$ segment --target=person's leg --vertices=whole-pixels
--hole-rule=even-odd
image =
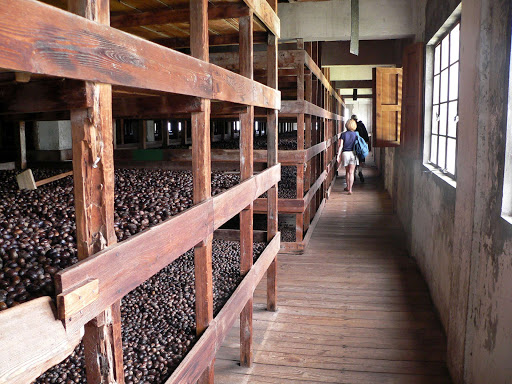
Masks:
[[[344,190],[347,191],[351,190],[350,189],[349,184],[350,186],[350,169],[349,171],[350,165],[346,165],[348,166],[345,166],[346,174],[346,186]]]
[[[365,180],[364,181],[364,176],[362,172],[362,167],[363,169],[364,162],[361,162],[358,167],[358,175],[360,179],[360,180],[363,184]]]
[[[348,169],[348,173],[347,177],[349,181],[348,186],[349,194],[351,194],[354,181],[355,167],[357,165],[353,164],[351,164],[347,167]]]

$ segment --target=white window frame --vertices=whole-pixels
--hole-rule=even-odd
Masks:
[[[503,187],[502,204],[502,217],[512,224],[512,30],[511,33],[511,46],[509,52],[509,73],[508,96],[507,128],[506,133],[506,142],[505,152],[504,173]]]

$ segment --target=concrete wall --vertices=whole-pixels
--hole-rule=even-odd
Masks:
[[[350,1],[346,0],[330,0],[332,1],[279,3],[279,15],[281,22],[281,39],[289,39],[302,38],[306,41],[318,41],[349,40],[351,21]],[[414,2],[409,0],[360,0],[360,20],[359,31],[361,40],[402,38],[416,35],[415,23],[410,23],[413,19]]]
[[[44,121],[36,122],[35,127],[35,146],[36,150],[66,150],[72,148],[71,125],[69,120],[64,121]]]
[[[512,128],[507,126],[510,56],[510,40],[512,5],[509,0],[464,0],[462,7],[461,69],[458,168],[456,187],[430,171],[420,160],[411,161],[403,157],[399,148],[377,150],[377,164],[381,167],[386,187],[393,196],[396,211],[406,230],[408,246],[411,256],[415,258],[428,284],[435,305],[448,336],[448,365],[455,383],[512,383],[512,224],[500,216],[503,196],[506,132],[512,136]],[[457,1],[429,0],[426,9],[425,39],[429,40],[457,6]]]

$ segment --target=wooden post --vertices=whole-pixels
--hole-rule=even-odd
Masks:
[[[18,162],[21,169],[23,170],[27,168],[26,149],[26,131],[25,122],[20,120],[17,133],[18,157],[17,162]]]
[[[182,125],[181,138],[181,143],[182,145],[186,145],[187,139],[188,121],[189,120],[184,120]]]
[[[116,149],[117,147],[117,123],[116,119],[112,119],[113,138],[113,148]]]
[[[193,195],[195,205],[211,197],[211,160],[210,137],[210,123],[211,101],[207,99],[201,99],[202,112],[193,112],[191,121],[192,129],[192,149]],[[194,251],[195,277],[196,307],[196,331],[198,336],[204,332],[213,318],[213,293],[212,270],[212,245],[213,235],[209,235],[203,242],[195,246]],[[208,0],[191,0],[189,4],[190,10],[190,47],[192,56],[205,62],[209,62],[208,17]],[[214,359],[198,380],[198,384],[214,383]]]
[[[241,182],[253,176],[253,148],[254,126],[254,106],[248,106],[245,112],[240,114],[240,172]],[[251,9],[248,16],[241,17],[239,20],[239,60],[240,74],[253,80],[253,13]],[[243,277],[251,268],[253,264],[253,205],[252,203],[240,213],[240,247],[241,251],[240,272]],[[240,315],[240,365],[246,367],[250,367],[252,362],[252,333],[253,298],[251,297],[247,302]]]
[[[277,134],[278,128],[278,115],[277,110],[269,110],[267,113],[267,166],[270,167],[277,164],[278,160],[277,154],[278,146],[278,138]],[[278,85],[277,71],[278,71],[277,61],[278,51],[278,44],[276,36],[269,34],[268,38],[267,55],[267,85],[272,88],[277,89]],[[268,208],[267,209],[267,232],[268,240],[272,239],[278,231],[278,195],[277,184],[267,191]],[[267,270],[267,310],[272,311],[276,311],[277,307],[277,256]],[[277,9],[277,1],[274,1],[274,5]]]
[[[124,119],[120,119],[120,144],[125,144],[125,132]]]
[[[86,92],[90,92],[94,103],[89,109],[71,110],[70,117],[72,129],[73,163],[75,206],[78,259],[84,259],[117,242],[114,227],[114,168],[112,138],[112,94],[111,85],[86,82],[85,87]],[[120,301],[112,305],[94,319],[85,325],[84,343],[87,383],[124,383],[124,378],[121,333]],[[110,2],[106,0],[68,0],[68,10],[72,12],[102,24],[109,25],[110,17]]]
[[[170,137],[168,129],[168,121],[170,120],[164,120],[161,120],[161,127],[162,143],[162,147],[164,148],[168,148],[169,146],[170,141]]]
[[[305,81],[304,68],[305,64],[301,59],[298,64],[297,73],[297,99],[300,101],[304,101],[305,97]],[[304,149],[304,140],[305,136],[304,132],[305,118],[304,112],[297,115],[297,150],[301,150]],[[303,199],[304,195],[304,164],[297,165],[296,175],[297,173],[296,188],[296,199]],[[304,224],[304,217],[303,213],[298,213],[296,216],[296,243],[302,242],[303,238]],[[303,39],[298,39],[298,49],[303,49]]]
[[[138,123],[139,143],[139,149],[146,149],[147,147],[147,127],[144,120],[139,120]]]
[[[310,148],[312,144],[312,120],[311,115],[305,115],[305,148]],[[305,98],[307,102],[312,102],[312,74],[310,73],[305,76]],[[311,185],[311,159],[306,163],[305,178],[305,192],[307,192]],[[305,208],[304,217],[304,228],[305,232],[308,228],[310,223],[310,213],[309,206]],[[311,47],[311,45],[308,46]]]

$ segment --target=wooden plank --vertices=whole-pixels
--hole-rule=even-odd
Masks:
[[[15,162],[3,162],[5,163],[0,163],[0,170],[14,170],[15,168]]]
[[[234,323],[238,315],[269,267],[275,258],[279,250],[280,244],[280,233],[278,232],[267,246],[254,265],[246,275],[235,291],[205,332],[166,382],[166,384],[183,383],[194,383],[206,367],[208,363],[220,347],[229,330]]]
[[[302,213],[305,208],[304,199],[278,199],[278,211],[281,213]],[[254,213],[265,213],[267,207],[268,201],[267,203],[267,198],[259,198],[254,201]]]
[[[57,300],[59,312],[59,318],[63,318],[70,317],[97,299],[99,295],[99,284],[97,279],[93,280],[90,280],[68,292],[63,292],[57,296]]]
[[[306,160],[308,161],[319,154],[326,150],[327,146],[327,142],[321,142],[307,149],[306,156]]]
[[[78,259],[83,260],[117,241],[114,229],[114,177],[112,111],[112,90],[109,84],[88,83],[84,85],[84,92],[88,92],[93,103],[88,109],[75,109],[70,112],[72,139],[75,210]],[[122,350],[119,301],[107,306],[85,325],[85,332],[83,340],[87,381],[92,383],[111,382],[124,383],[123,356]],[[68,0],[68,10],[96,23],[108,25],[110,21],[110,4],[108,0],[93,1],[87,0]]]
[[[240,114],[240,177],[241,181],[249,179],[253,175],[254,113],[254,107],[249,106],[244,113]],[[246,275],[253,265],[253,207],[252,202],[240,213],[240,272],[241,276]],[[239,50],[240,66],[240,74],[253,80],[253,14],[251,9],[248,15],[239,19],[239,25],[240,41]],[[251,294],[240,314],[240,365],[246,367],[250,367],[252,363],[252,330],[253,300]]]
[[[403,102],[402,115],[401,119],[402,123],[401,135],[400,140],[404,156],[415,159],[420,159],[422,155],[423,129],[423,65],[421,64],[424,60],[425,44],[420,42],[406,47],[404,51],[403,62],[403,94],[402,98]]]
[[[210,133],[210,114],[211,100],[201,99],[202,112],[192,113],[192,158],[193,192],[194,205],[211,198],[211,172]],[[194,257],[196,328],[196,333],[199,337],[205,332],[213,318],[213,286],[212,263],[212,245],[213,235],[210,234],[194,247]],[[208,0],[190,0],[190,23],[191,55],[208,63],[209,60],[208,29]],[[214,383],[213,356],[208,359],[207,364],[198,380],[199,384]]]
[[[190,20],[190,12],[188,7],[184,8],[162,9],[137,13],[133,13],[111,16],[111,26],[115,28],[122,28],[155,25],[183,23],[188,23]],[[209,4],[208,11],[208,20],[215,20],[233,18],[239,18],[247,15],[249,11],[247,6],[239,4]]]
[[[168,96],[145,97],[131,97],[113,98],[112,113],[114,118],[154,119],[182,113],[186,114],[201,111],[200,98],[181,95],[166,95]]]
[[[327,172],[325,169],[320,175],[313,185],[311,187],[308,192],[304,198],[304,202],[305,206],[308,206],[317,191],[319,190],[327,176]]]
[[[278,116],[277,111],[268,111],[267,116],[267,167],[275,166],[278,161]],[[277,89],[278,85],[277,71],[278,69],[278,41],[276,36],[269,34],[266,55],[267,77],[267,85],[272,88]],[[278,193],[277,184],[267,191],[267,228],[268,240],[272,239],[278,232]],[[267,273],[267,310],[272,311],[277,311],[277,255],[269,266]],[[271,0],[273,9],[277,11],[277,0]]]
[[[255,16],[258,17],[274,36],[279,37],[280,35],[280,21],[277,14],[266,0],[244,0],[244,3],[253,11]]]
[[[68,176],[72,176],[73,175],[73,171],[68,171],[70,172],[65,172],[58,175],[53,176],[48,178],[39,180],[35,182],[35,186],[38,187],[42,185],[48,184],[48,183],[59,180]]]
[[[4,84],[0,90],[0,114],[18,114],[44,112],[61,111],[82,108],[86,108],[92,105],[92,101],[90,98],[90,93],[86,92],[83,81],[77,80],[64,79],[60,80],[49,80],[37,81],[21,84]]]
[[[279,109],[280,105],[279,92],[245,78],[239,75],[181,53],[166,48],[107,26],[102,25],[37,1],[27,0],[4,0],[3,11],[6,16],[0,20],[0,41],[5,48],[0,53],[0,67],[9,69],[98,82],[142,88],[206,98],[237,102],[244,104]],[[82,65],[74,65],[78,55]],[[65,41],[68,36],[73,36],[73,41]],[[194,86],[190,87],[190,79],[194,79]]]
[[[371,89],[372,87],[372,81],[370,80],[337,80],[332,82],[334,88],[343,89],[355,89],[353,88],[362,89]]]
[[[66,358],[80,342],[81,336],[79,331],[73,332],[67,332],[60,321],[56,317],[56,309],[50,297],[41,297],[0,312],[0,345],[0,384],[19,384],[31,382],[48,369]]]
[[[56,276],[57,293],[61,293],[81,284],[88,278],[99,280],[100,297],[94,302],[81,310],[81,312],[71,318],[63,319],[67,329],[78,329],[112,303],[120,299],[143,282],[207,237],[209,233],[213,233],[213,201],[210,199],[187,210],[167,220],[163,223],[131,237],[129,241],[121,242],[105,249],[91,257],[76,264],[60,272]],[[134,276],[133,271],[138,271]]]
[[[214,238],[229,241],[236,241],[236,242],[240,241],[240,230],[228,229],[217,229],[214,233]],[[267,242],[267,231],[253,230],[253,241],[256,243],[263,242]]]
[[[22,172],[17,175],[16,176],[18,187],[21,190],[25,189],[29,190],[33,190],[37,189],[37,187],[31,169],[27,169],[26,171]]]
[[[27,152],[26,147],[26,137],[25,122],[21,120],[18,124],[18,128],[16,133],[17,155],[17,161],[21,169],[23,170],[27,168],[27,160],[26,156]]]
[[[215,222],[213,227],[218,228],[254,201],[262,194],[276,184],[280,180],[281,170],[280,164],[277,164],[253,177],[230,189],[218,195],[213,198],[214,206],[213,205]]]
[[[218,46],[239,45],[239,37],[238,33],[235,34],[209,35],[209,46]],[[157,44],[174,49],[181,48],[186,48],[190,47],[190,37],[174,37],[172,38],[160,38],[153,40]],[[267,32],[254,32],[254,42],[260,44],[266,42]]]

